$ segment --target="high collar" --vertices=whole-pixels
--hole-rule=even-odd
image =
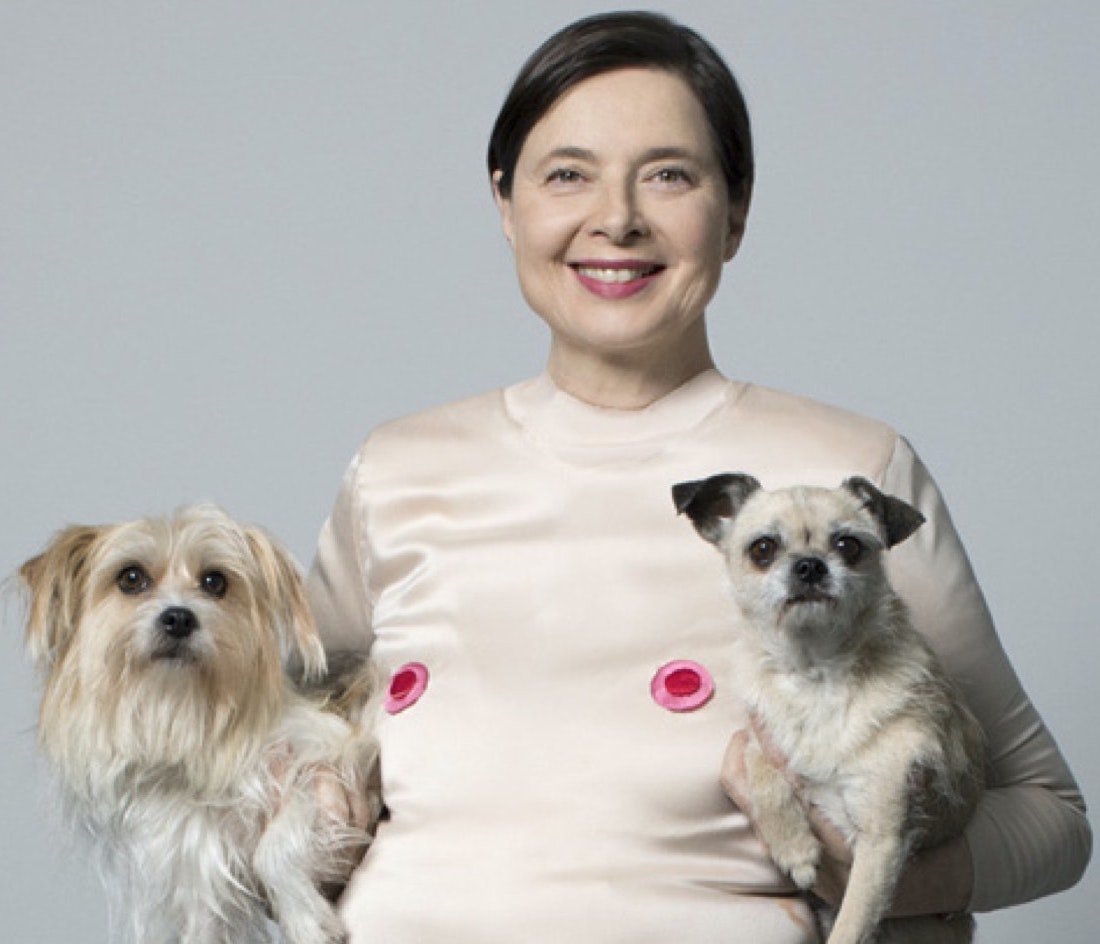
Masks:
[[[707,369],[647,406],[639,409],[619,409],[596,406],[582,401],[560,389],[547,373],[504,390],[506,409],[512,418],[539,444],[572,461],[602,462],[617,459],[641,458],[656,451],[669,439],[692,430],[729,398],[736,387],[714,369]]]

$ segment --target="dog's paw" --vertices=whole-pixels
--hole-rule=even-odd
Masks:
[[[787,836],[783,842],[778,842],[771,846],[769,850],[774,861],[789,876],[800,890],[809,890],[814,886],[821,853],[821,845],[815,837],[808,833],[801,836]]]
[[[325,934],[325,944],[348,944],[350,937],[342,920],[334,913],[328,915],[323,929]]]
[[[299,915],[284,918],[279,923],[288,944],[347,944],[349,937],[343,921],[333,912],[325,915]]]
[[[771,858],[780,869],[789,876],[800,889],[807,890],[815,884],[817,870],[822,851],[821,843],[813,833],[801,810],[792,806],[781,811],[783,815],[769,817],[758,821],[756,825]]]
[[[788,870],[791,879],[800,890],[805,891],[812,889],[816,881],[816,875],[817,869],[816,864],[803,864],[794,867]]]

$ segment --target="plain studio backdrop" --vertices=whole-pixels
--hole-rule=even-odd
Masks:
[[[275,533],[306,564],[347,460],[378,421],[528,377],[542,369],[547,337],[520,297],[483,168],[484,147],[494,114],[523,58],[554,29],[603,5],[577,2],[200,2],[0,0],[0,573],[10,574],[66,522],[100,523],[161,512],[203,497]],[[1092,800],[1100,798],[1096,697],[1100,664],[1097,485],[1100,475],[1096,233],[1100,217],[1100,6],[1091,0],[837,0],[833,2],[667,2],[662,9],[701,31],[725,54],[743,84],[753,115],[760,172],[745,242],[709,312],[716,357],[725,374],[799,392],[887,420],[913,440],[945,491],[1013,662]],[[35,679],[22,651],[20,606],[8,603],[0,642],[0,851],[0,940],[36,944],[108,940],[99,882],[60,829],[34,748]],[[1097,869],[1070,893],[980,919],[981,940],[998,944],[1087,944],[1096,940]]]

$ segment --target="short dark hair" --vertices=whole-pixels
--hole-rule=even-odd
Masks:
[[[755,176],[750,123],[747,107],[737,82],[717,50],[694,31],[661,14],[646,12],[614,12],[587,17],[562,28],[538,48],[522,67],[507,96],[491,132],[487,155],[490,177],[500,170],[499,193],[509,199],[516,163],[529,132],[561,96],[587,78],[625,68],[653,68],[667,70],[685,79],[703,108],[732,203],[748,204]]]

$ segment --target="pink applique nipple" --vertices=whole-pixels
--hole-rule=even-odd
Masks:
[[[696,710],[705,704],[713,695],[714,683],[710,673],[700,664],[686,660],[678,660],[669,663],[659,669],[651,682],[651,695],[657,703],[670,711],[681,712]]]
[[[391,714],[396,714],[416,703],[426,690],[429,674],[427,669],[422,663],[408,663],[397,669],[391,678],[390,685],[384,705],[386,711]]]

